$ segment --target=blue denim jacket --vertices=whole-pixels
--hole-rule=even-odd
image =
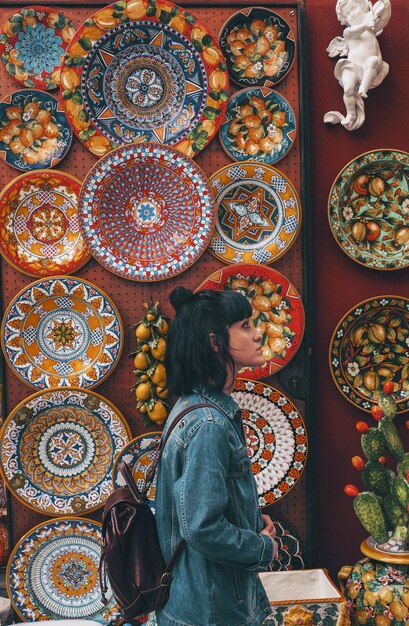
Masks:
[[[156,613],[158,626],[259,626],[270,613],[269,603],[257,573],[271,561],[273,556],[273,543],[269,535],[260,535],[263,523],[258,503],[257,491],[247,451],[240,413],[233,399],[221,392],[207,388],[197,393],[180,398],[168,418],[167,427],[184,408],[200,403],[212,403],[215,407],[196,409],[186,415],[170,436],[159,465],[156,488],[156,516],[160,542],[165,561],[169,560],[181,537],[187,542],[174,569],[169,599],[165,607]]]

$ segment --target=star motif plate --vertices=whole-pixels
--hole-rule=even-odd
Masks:
[[[192,157],[202,150],[217,132],[225,111],[229,85],[227,70],[222,52],[203,24],[187,11],[169,2],[163,1],[157,5],[125,0],[99,10],[80,27],[68,48],[61,76],[61,92],[68,119],[81,142],[96,155],[102,156],[115,147],[131,143],[151,141],[177,146],[182,153]]]
[[[296,240],[301,224],[301,204],[296,190],[288,178],[280,171],[266,164],[249,161],[225,166],[213,174],[209,180],[215,198],[216,208],[216,220],[215,229],[208,250],[223,262],[232,263],[251,263],[270,264],[285,254]]]
[[[122,414],[106,399],[91,391],[64,387],[51,390],[38,392],[20,403],[7,417],[0,434],[0,454],[2,474],[10,491],[26,506],[50,516],[88,513],[103,506],[112,489],[112,474],[115,455],[130,441],[131,432]]]
[[[376,403],[384,382],[391,381],[395,384],[393,394],[397,403],[397,412],[401,413],[409,409],[409,299],[399,296],[383,295],[360,302],[348,311],[339,322],[332,336],[329,349],[329,365],[334,382],[343,396],[358,408],[371,412],[372,403]]]
[[[109,270],[124,278],[137,281],[157,281],[175,276],[190,267],[204,252],[212,234],[214,223],[214,199],[208,181],[201,169],[190,159],[175,149],[160,144],[142,143],[118,148],[99,160],[90,171],[83,183],[79,201],[79,213],[80,225],[87,247],[96,259]]]
[[[365,266],[380,270],[392,270],[407,267],[409,263],[409,153],[397,150],[376,150],[358,156],[344,167],[336,179],[330,191],[328,203],[328,213],[330,226],[335,239],[341,248],[351,259]]]
[[[268,376],[283,368],[292,358],[298,350],[304,333],[305,319],[304,310],[300,295],[295,288],[285,276],[276,270],[265,266],[239,264],[226,267],[213,273],[197,288],[196,292],[206,289],[225,290],[233,290],[241,292],[251,303],[253,310],[252,320],[255,326],[262,330],[262,349],[266,362],[264,366],[255,368],[243,368],[238,374],[239,378],[261,379]]]
[[[232,396],[242,410],[242,416],[247,445],[248,453],[252,462],[252,469],[255,479],[261,507],[268,506],[282,498],[292,489],[299,479],[304,469],[307,455],[307,435],[304,422],[300,414],[292,402],[283,394],[269,385],[251,380],[241,379],[235,381],[234,389]]]
[[[7,262],[20,271],[33,276],[47,276],[71,273],[83,266],[91,258],[79,229],[77,205],[81,186],[81,182],[73,176],[57,170],[37,170],[19,176],[6,185],[0,193],[0,251]]]
[[[110,298],[98,287],[82,279],[62,276],[36,281],[18,293],[9,305],[3,317],[1,332],[2,346],[7,362],[17,376],[30,386],[41,389],[60,386],[81,387],[85,388],[97,386],[111,373],[118,363],[123,347],[123,327],[119,313]]]

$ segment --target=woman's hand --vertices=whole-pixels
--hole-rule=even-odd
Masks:
[[[272,560],[277,556],[278,550],[278,545],[276,541],[275,542],[276,531],[274,523],[272,521],[270,516],[262,513],[262,517],[265,525],[260,534],[263,534],[269,535],[272,540],[274,545],[273,548],[273,556]]]

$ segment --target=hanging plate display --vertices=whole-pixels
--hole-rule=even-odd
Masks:
[[[68,48],[61,76],[61,92],[68,119],[81,142],[96,155],[102,156],[115,147],[130,143],[151,141],[177,146],[179,150],[191,158],[205,147],[216,133],[224,114],[228,92],[228,76],[223,55],[204,25],[187,11],[169,2],[164,1],[149,5],[141,0],[129,0],[109,5],[93,14],[78,30]]]
[[[295,288],[285,276],[276,270],[263,266],[239,264],[226,267],[215,272],[210,276],[197,288],[195,292],[207,289],[240,291],[249,301],[253,309],[252,321],[262,332],[262,350],[266,362],[264,366],[255,368],[245,368],[239,371],[238,377],[257,379],[271,375],[284,367],[296,353],[299,347],[303,336],[305,321],[304,310],[300,295]]]
[[[57,170],[37,170],[34,172],[22,174],[10,182],[0,193],[0,251],[5,259],[16,269],[33,276],[49,276],[59,274],[72,273],[84,265],[90,257],[79,229],[77,204],[81,186],[81,182],[73,176]]]
[[[331,338],[329,353],[330,369],[334,381],[342,395],[358,408],[370,412],[373,403],[376,403],[385,381],[392,381],[394,385],[393,395],[397,403],[397,412],[403,412],[409,408],[409,362],[408,357],[409,335],[409,299],[399,296],[379,296],[364,301],[354,306],[339,322]]]
[[[392,270],[407,267],[409,263],[409,153],[397,150],[376,150],[358,156],[342,169],[331,189],[328,204],[329,223],[334,236],[343,251],[356,262],[371,268],[381,270]]]
[[[301,204],[296,190],[288,178],[281,172],[266,164],[249,161],[225,166],[213,174],[209,180],[215,198],[216,208],[216,219],[215,230],[209,246],[209,252],[226,263],[272,263],[285,254],[296,240],[301,224]]]
[[[79,201],[79,216],[82,233],[88,248],[95,258],[110,271],[124,278],[137,281],[157,281],[175,276],[190,267],[205,251],[214,227],[214,199],[207,179],[201,169],[190,159],[175,149],[160,144],[142,143],[118,148],[99,160],[92,168],[83,183]]]
[[[97,386],[111,373],[118,363],[123,347],[123,327],[119,313],[110,298],[98,287],[82,279],[61,276],[35,281],[18,293],[9,305],[4,315],[1,330],[1,341],[6,360],[17,376],[30,386],[41,389],[60,386],[81,387],[85,388]]]
[[[15,497],[31,508],[50,516],[88,513],[102,506],[111,492],[113,461],[116,455],[130,440],[130,430],[123,416],[114,405],[101,396],[88,390],[74,389],[64,387],[37,393],[24,400],[10,413],[3,426],[0,435],[0,453],[2,473],[8,487]]]

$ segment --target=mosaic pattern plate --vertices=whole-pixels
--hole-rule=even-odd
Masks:
[[[7,362],[17,376],[30,386],[41,389],[63,386],[88,388],[98,385],[111,373],[118,363],[123,347],[123,327],[119,313],[110,298],[98,287],[82,279],[62,276],[36,281],[18,293],[9,305],[3,317],[1,332],[2,346]]]
[[[278,554],[268,567],[268,571],[284,571],[304,569],[305,565],[305,557],[301,542],[295,530],[290,526],[281,520],[273,519],[273,521],[276,531],[275,539],[278,545]]]
[[[115,147],[131,143],[151,141],[177,146],[182,153],[192,157],[202,150],[217,132],[225,111],[229,85],[227,70],[222,52],[203,24],[187,11],[169,2],[164,1],[150,4],[141,1],[125,0],[107,6],[94,14],[80,27],[67,50],[67,55],[61,76],[61,92],[68,119],[81,142],[96,155],[102,156]]]
[[[81,186],[81,182],[73,176],[57,170],[38,170],[34,172],[22,174],[10,182],[0,193],[0,251],[7,262],[20,271],[33,276],[48,276],[72,273],[84,265],[90,257],[79,228],[77,205]]]
[[[276,270],[263,266],[239,264],[226,267],[215,272],[204,281],[196,290],[210,289],[221,290],[233,290],[241,292],[249,301],[253,307],[252,321],[262,332],[262,349],[266,362],[264,366],[255,368],[244,368],[238,373],[239,378],[246,378],[257,379],[266,377],[283,368],[292,358],[299,348],[303,335],[305,323],[304,309],[300,295],[295,288],[285,276]]]
[[[328,213],[330,226],[335,239],[343,251],[354,261],[371,268],[381,270],[392,270],[407,267],[409,263],[409,153],[396,150],[376,150],[362,154],[345,166],[336,179],[331,189],[328,204]]]
[[[175,276],[190,267],[204,252],[212,234],[214,222],[214,198],[208,182],[202,170],[190,159],[175,149],[160,144],[142,143],[118,148],[99,160],[90,171],[83,183],[79,203],[79,213],[80,225],[87,247],[96,259],[109,270],[126,279],[138,281],[157,281]]]
[[[113,458],[129,442],[131,434],[123,416],[114,405],[101,396],[88,390],[64,388],[38,392],[22,402],[10,413],[3,426],[0,436],[0,454],[2,473],[9,489],[26,506],[50,516],[88,513],[102,506],[112,490]]]
[[[8,562],[6,577],[8,595],[19,618],[25,621],[78,619],[90,619],[105,625],[119,620],[119,610],[113,599],[112,592],[108,590],[108,605],[103,605],[100,592],[98,568],[101,554],[102,535],[100,523],[84,519],[72,517],[64,519],[54,519],[34,527],[17,543]]]
[[[295,241],[301,227],[301,204],[296,190],[288,178],[281,172],[266,164],[249,161],[225,166],[213,174],[209,180],[215,198],[216,208],[216,219],[215,230],[209,246],[209,252],[226,263],[251,263],[270,264],[285,254]]]
[[[342,395],[358,408],[370,412],[372,403],[376,403],[385,381],[391,381],[395,384],[393,394],[397,404],[397,413],[409,410],[409,299],[398,296],[379,296],[364,301],[358,304],[345,314],[338,324],[332,336],[329,351],[330,370],[335,383]]]

